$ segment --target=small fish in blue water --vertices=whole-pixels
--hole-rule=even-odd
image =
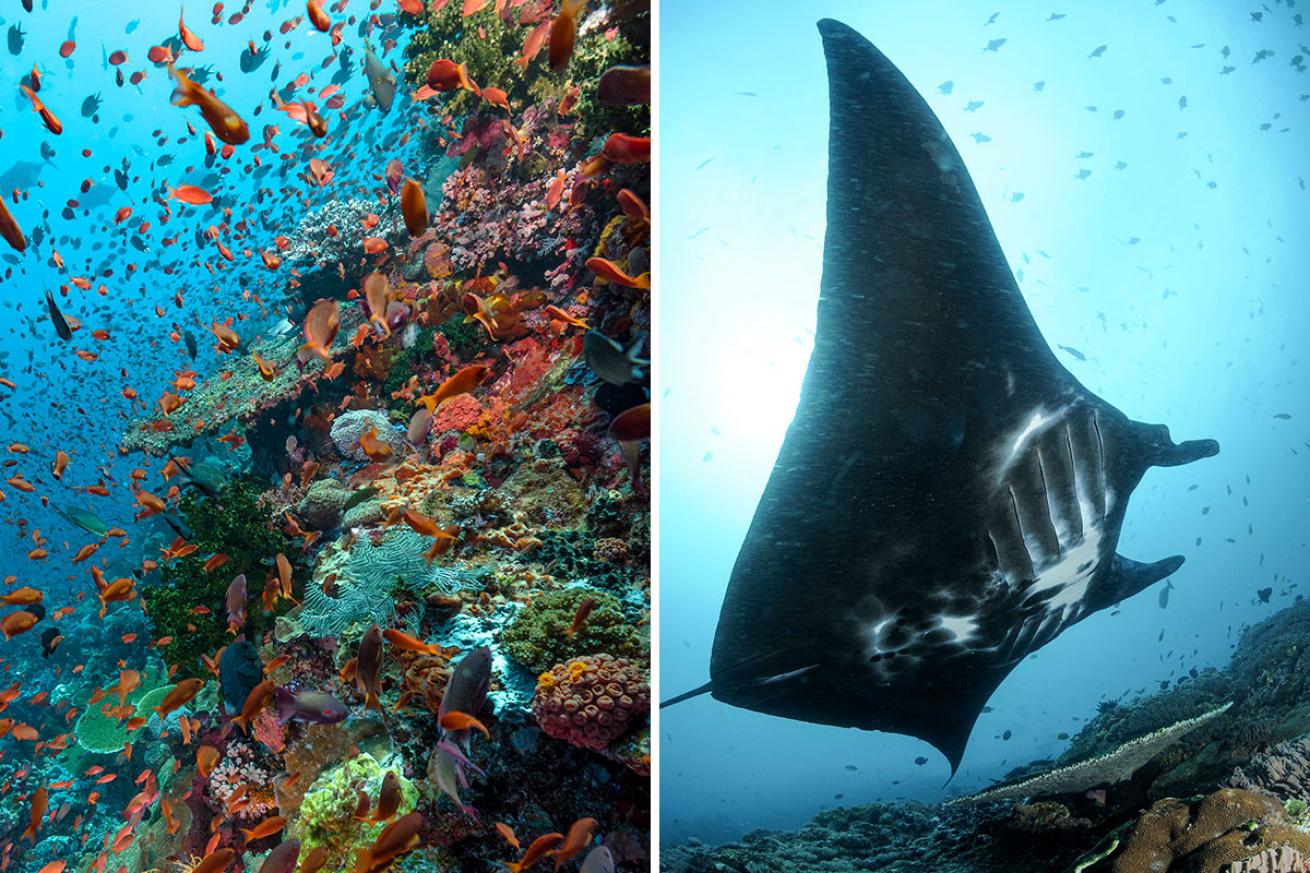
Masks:
[[[1108,48],[1108,44],[1104,44],[1097,47],[1088,54],[1087,58],[1090,59],[1098,58],[1102,57],[1105,52]]]
[[[1008,40],[1007,38],[998,38],[994,39],[991,39],[983,50],[985,52],[989,51],[994,52],[998,52],[999,50]]]
[[[1062,344],[1057,346],[1060,350],[1064,351],[1080,361],[1087,361],[1085,354],[1076,348]]]
[[[11,54],[16,55],[21,54],[24,44],[25,32],[22,28],[21,23],[15,23],[10,28],[8,32],[8,46]]]
[[[102,104],[102,100],[100,92],[95,94],[89,95],[84,99],[81,108],[81,115],[85,118],[91,118],[98,112]]]

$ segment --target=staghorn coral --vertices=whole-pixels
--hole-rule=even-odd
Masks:
[[[572,660],[556,666],[539,676],[532,707],[538,723],[547,735],[593,751],[603,751],[628,731],[633,724],[648,717],[650,697],[649,685],[641,669],[629,661],[606,654],[598,654]]]
[[[532,601],[517,614],[503,632],[504,651],[516,661],[535,671],[549,670],[554,665],[587,652],[604,651],[623,657],[640,657],[646,652],[640,636],[626,620],[616,599],[595,589],[579,586],[545,594]],[[589,597],[596,604],[580,629],[571,637],[567,633],[582,602]]]

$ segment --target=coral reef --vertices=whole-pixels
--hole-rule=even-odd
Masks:
[[[994,787],[979,793],[955,799],[951,803],[962,803],[1083,792],[1100,785],[1113,785],[1131,778],[1134,773],[1178,740],[1227,712],[1232,703],[1227,703],[1199,715],[1174,723],[1132,740],[1105,754],[1080,762],[1059,767],[1012,783]]]
[[[519,663],[536,672],[541,672],[573,657],[590,652],[604,652],[623,657],[639,656],[644,650],[640,635],[624,616],[617,600],[608,594],[585,587],[572,587],[538,596],[522,609],[505,629],[503,640],[506,652]],[[594,604],[581,627],[573,634],[568,633],[579,609],[587,599]]]
[[[328,861],[324,871],[344,871],[353,869],[355,849],[369,847],[385,826],[385,822],[358,819],[354,816],[361,803],[361,793],[375,807],[385,774],[390,771],[398,777],[400,800],[395,812],[400,817],[415,809],[418,793],[411,781],[405,778],[399,769],[399,762],[378,762],[371,754],[360,754],[322,772],[304,794],[299,805],[299,815],[293,836],[301,840],[302,851],[308,852],[321,845],[328,850]]]
[[[648,715],[650,694],[648,682],[640,667],[605,653],[572,660],[557,666],[539,676],[533,704],[533,713],[544,732],[549,736],[595,751],[602,751]]]

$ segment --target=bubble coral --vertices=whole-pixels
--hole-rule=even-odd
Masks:
[[[540,727],[548,736],[566,741],[574,745],[600,752],[628,731],[630,726],[648,717],[650,698],[649,685],[642,669],[632,662],[606,654],[597,654],[558,665],[539,676],[532,707]]]

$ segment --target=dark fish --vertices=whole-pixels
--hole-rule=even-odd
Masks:
[[[63,636],[58,629],[51,627],[45,630],[40,638],[43,651],[43,657],[47,658],[54,653],[57,648],[63,640]]]
[[[365,49],[365,73],[368,80],[371,92],[383,115],[388,114],[393,104],[396,88],[396,81],[389,71],[373,53],[366,44]]]
[[[21,27],[21,23],[16,23],[8,30],[8,46],[11,54],[16,55],[20,54],[23,48],[25,33]]]
[[[461,712],[475,717],[485,702],[490,683],[492,657],[490,648],[484,646],[470,652],[461,659],[454,669],[439,707],[438,720],[448,712]]]
[[[228,645],[221,656],[219,665],[220,681],[224,705],[230,711],[239,712],[250,693],[263,679],[262,665],[256,648],[249,640],[241,639]]]
[[[195,361],[197,354],[197,342],[195,337],[189,330],[184,332],[184,341],[189,357]]]
[[[85,118],[90,118],[98,112],[102,104],[101,94],[97,93],[87,96],[84,100],[81,107],[81,115]],[[121,183],[119,187],[124,187]]]
[[[1278,420],[1290,420],[1292,416],[1288,413],[1277,413],[1272,417]]]
[[[1260,603],[1269,603],[1273,590],[1271,586],[1257,590],[1257,596]],[[30,612],[31,607],[29,607]]]
[[[67,322],[58,307],[51,293],[47,290],[45,296],[50,316],[59,337],[66,341],[72,340],[72,332]]]
[[[380,696],[380,674],[383,658],[382,631],[378,625],[374,624],[365,633],[360,642],[356,662],[356,682],[358,689],[366,696],[365,705],[371,709],[381,709]]]
[[[587,332],[584,338],[584,356],[591,369],[605,381],[615,385],[621,385],[642,381],[642,372],[640,367],[649,365],[649,360],[641,358],[639,354],[646,341],[646,334],[638,334],[627,349],[616,341],[594,330]]]
[[[293,692],[286,688],[278,686],[275,691],[275,697],[279,722],[298,721],[319,724],[331,724],[340,722],[347,718],[349,711],[346,705],[328,693],[315,690]]]

